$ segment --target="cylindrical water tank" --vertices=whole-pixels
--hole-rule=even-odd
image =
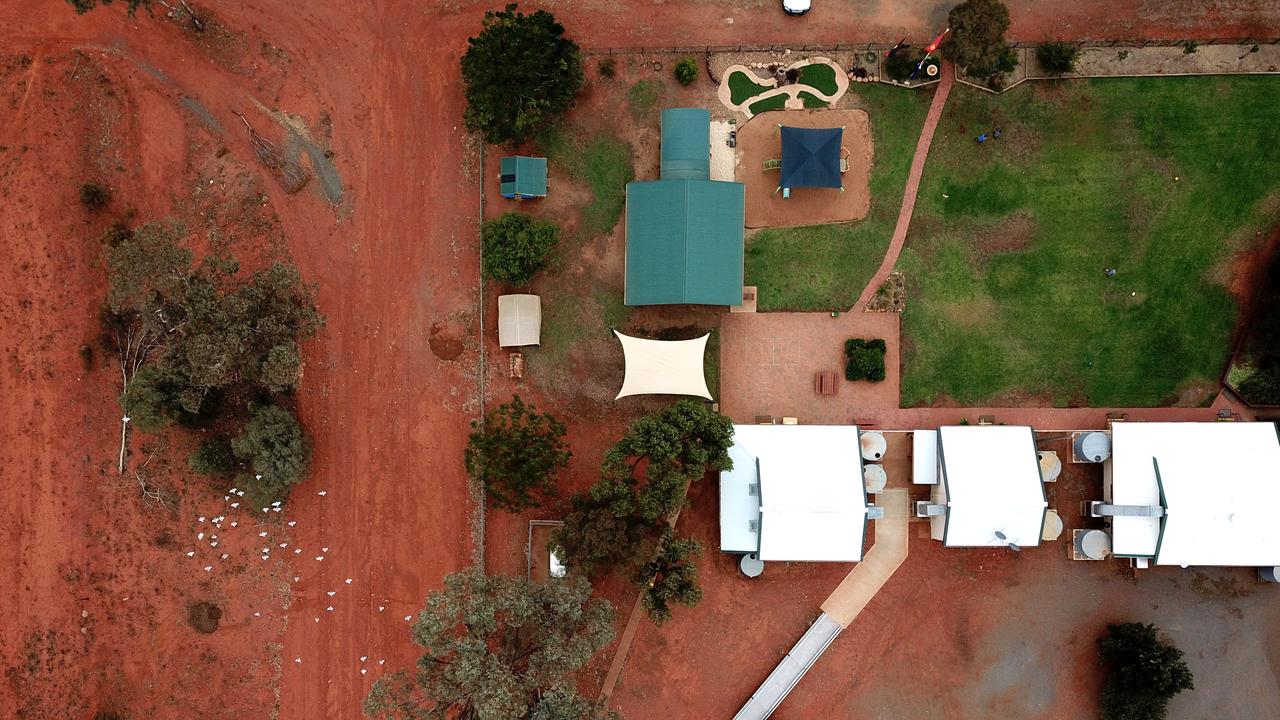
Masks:
[[[1080,433],[1076,438],[1074,448],[1075,454],[1082,462],[1102,462],[1111,456],[1111,438],[1105,433],[1099,431]]]
[[[1091,560],[1104,560],[1111,550],[1111,538],[1105,531],[1094,529],[1076,535],[1076,549],[1079,554]]]

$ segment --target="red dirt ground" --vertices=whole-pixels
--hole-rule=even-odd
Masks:
[[[161,16],[127,19],[120,4],[77,18],[64,2],[1,3],[0,228],[9,262],[0,267],[0,340],[4,353],[1,465],[9,500],[0,535],[8,560],[0,579],[18,595],[0,611],[0,656],[5,667],[0,716],[79,719],[103,708],[136,717],[355,718],[372,679],[415,658],[403,619],[445,573],[465,565],[472,554],[469,489],[460,463],[467,422],[476,409],[475,219],[479,208],[473,158],[460,127],[461,92],[453,68],[487,3],[265,3],[219,4],[216,28],[198,38]],[[116,190],[115,215],[134,207],[140,220],[176,215],[237,231],[246,258],[261,258],[281,242],[318,289],[328,325],[308,348],[300,410],[316,446],[312,476],[290,503],[291,542],[308,550],[329,546],[325,561],[258,561],[255,536],[227,538],[230,560],[208,575],[183,550],[193,545],[197,516],[223,512],[217,492],[188,486],[176,515],[145,507],[132,490],[111,483],[116,439],[115,375],[104,356],[86,367],[77,350],[94,340],[104,279],[96,237],[105,221],[89,219],[75,201],[75,187],[92,176]],[[820,3],[808,18],[784,18],[772,2],[687,1],[548,3],[586,46],[665,46],[698,43],[884,41],[909,33],[924,37],[939,24],[945,4],[902,10],[882,2],[867,19],[837,2]],[[1124,4],[1035,0],[1015,12],[1013,36],[1023,39],[1079,34],[1097,36],[1269,35],[1280,34],[1280,7],[1250,2]],[[300,121],[331,158],[346,187],[336,209],[311,188],[289,197],[257,167],[232,110],[244,111],[263,133],[280,142],[284,132],[262,108],[277,109]],[[226,611],[219,631],[199,636],[184,623],[187,602],[216,601]],[[183,452],[163,449],[150,470],[163,481],[179,480]],[[686,645],[677,620],[661,637]],[[135,468],[147,451],[144,438],[134,438]],[[803,622],[795,607],[782,602],[776,613]],[[95,91],[83,82],[99,72],[108,79]]]

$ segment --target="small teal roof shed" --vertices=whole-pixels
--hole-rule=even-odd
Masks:
[[[742,303],[744,245],[745,186],[740,183],[710,180],[710,115],[706,109],[678,108],[663,111],[660,180],[628,183],[626,190],[626,278],[625,301],[626,305],[700,304],[730,306]]]
[[[547,193],[547,162],[545,158],[521,156],[508,156],[502,158],[500,164],[500,193],[504,198],[519,199],[545,197]]]

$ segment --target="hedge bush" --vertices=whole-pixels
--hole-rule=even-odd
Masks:
[[[483,223],[481,231],[482,253],[482,274],[488,279],[515,285],[527,285],[533,275],[545,267],[559,238],[559,228],[553,223],[513,211]]]
[[[1044,71],[1053,75],[1073,74],[1079,53],[1078,47],[1073,43],[1061,41],[1048,41],[1036,47],[1036,59]]]
[[[868,340],[856,338],[846,340],[845,349],[846,359],[845,376],[848,381],[866,380],[872,382],[882,382],[886,376],[885,359],[886,347],[884,339],[874,339]]]
[[[698,70],[695,59],[690,57],[680,60],[674,67],[674,74],[677,81],[682,85],[686,86],[691,85],[697,78],[698,74]]]

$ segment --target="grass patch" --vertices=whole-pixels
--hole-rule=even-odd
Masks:
[[[816,63],[799,67],[799,82],[810,86],[829,97],[833,97],[838,91],[835,69],[831,65],[824,63]]]
[[[748,110],[753,114],[757,114],[771,110],[780,110],[785,107],[785,103],[789,96],[783,92],[755,102],[748,106]]]
[[[731,101],[734,105],[740,105],[753,97],[773,88],[760,84],[747,73],[740,71],[735,71],[730,73],[726,79],[730,89]]]
[[[1265,211],[1280,193],[1280,131],[1269,110],[1280,103],[1280,86],[1266,78],[1208,78],[1114,79],[1023,86],[998,97],[958,87],[939,127],[919,195],[911,236],[898,263],[914,287],[904,319],[902,400],[907,405],[931,402],[943,394],[960,403],[981,404],[1006,394],[1048,396],[1096,406],[1146,406],[1164,404],[1190,383],[1215,381],[1226,360],[1237,307],[1215,276],[1219,264],[1229,261],[1238,239],[1275,222]],[[976,146],[973,136],[992,127],[1003,127],[1002,139]],[[955,309],[979,301],[989,309],[979,317],[965,317]],[[1015,223],[1024,236],[1012,242],[1006,237]]]
[[[582,210],[581,230],[589,237],[610,233],[619,220],[625,205],[625,187],[635,176],[631,144],[607,133],[586,136],[581,128],[554,128],[541,138],[539,144],[547,155],[550,163],[561,168],[572,178],[589,185],[593,198]]]
[[[627,96],[628,107],[633,117],[637,120],[643,120],[653,112],[662,94],[662,87],[656,80],[641,80],[630,86]]]
[[[817,96],[804,90],[797,92],[799,98],[803,101],[804,107],[808,109],[822,109],[828,107],[828,103]]]
[[[761,230],[746,242],[746,283],[759,287],[760,310],[803,310],[807,311],[848,310],[880,265],[892,236],[914,150],[931,97],[931,92],[905,92],[896,88],[868,85],[859,87],[856,95],[860,106],[868,112],[876,151],[870,179],[871,202],[868,215],[861,222]]]

